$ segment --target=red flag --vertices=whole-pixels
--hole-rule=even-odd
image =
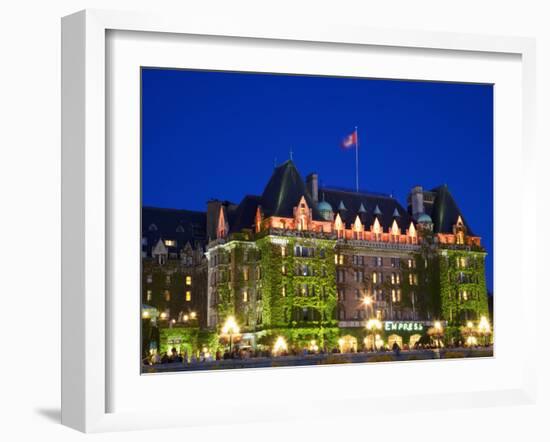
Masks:
[[[358,132],[354,131],[343,139],[341,146],[346,149],[348,148],[355,147],[357,144],[357,133]]]

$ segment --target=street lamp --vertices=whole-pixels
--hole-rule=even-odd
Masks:
[[[474,325],[472,321],[469,321],[468,320],[466,328],[467,326],[468,335],[467,342],[471,345]]]
[[[233,335],[238,334],[239,334],[240,330],[239,326],[238,326],[234,317],[233,316],[229,316],[226,320],[223,327],[222,328],[222,334],[230,336],[229,337],[229,352],[231,355],[232,349],[232,345]]]
[[[381,321],[375,318],[374,318],[367,320],[366,328],[371,332],[372,336],[372,343],[373,351],[377,351],[376,344],[376,331],[382,329],[382,325]]]
[[[287,345],[286,341],[283,336],[279,336],[276,341],[273,347],[273,354],[276,355],[287,351]]]
[[[435,321],[434,324],[434,336],[436,336],[437,349],[438,348],[440,347],[440,337],[443,336],[443,329],[442,325],[440,321]]]
[[[371,296],[365,296],[363,299],[363,304],[365,305],[368,315],[368,310],[370,306],[371,310],[371,315],[369,317],[375,316],[372,314],[373,312],[373,300]]]
[[[490,333],[491,330],[489,320],[484,316],[483,315],[480,319],[478,327],[480,333],[483,337],[484,341],[484,345],[486,345],[486,338]]]

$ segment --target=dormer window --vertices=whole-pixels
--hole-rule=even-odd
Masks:
[[[337,214],[334,225],[334,227],[337,233],[337,237],[340,238],[344,237],[343,236],[343,225],[342,220],[340,216],[340,214]]]
[[[158,230],[157,226],[153,223],[154,224],[149,225],[148,230],[151,231],[156,231]]]
[[[378,219],[378,217],[376,217],[373,226],[373,230],[374,234],[378,236],[381,232],[381,227],[380,223]]]
[[[178,227],[176,229],[176,233],[184,233],[185,231],[186,230],[182,227],[184,226],[178,225]]]
[[[399,235],[399,228],[395,219],[392,224],[391,230],[391,234],[395,236]]]

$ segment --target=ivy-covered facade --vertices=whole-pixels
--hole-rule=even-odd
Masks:
[[[450,330],[458,330],[467,320],[475,321],[488,314],[485,268],[486,252],[468,224],[446,186],[425,190],[418,186],[411,190],[406,209],[391,195],[319,187],[317,174],[311,174],[304,181],[291,160],[274,169],[262,195],[246,195],[239,204],[216,200],[209,201],[200,232],[200,240],[194,242],[198,255],[193,270],[202,302],[197,308],[199,330],[204,330],[221,340],[220,331],[228,317],[234,317],[240,328],[239,347],[271,347],[278,336],[283,336],[290,346],[298,349],[315,347],[330,350],[346,343],[357,349],[362,348],[369,337],[365,327],[369,319],[378,318],[383,326],[375,335],[387,344],[414,345],[437,320]],[[162,327],[186,327],[180,317],[168,317]],[[202,346],[204,340],[193,333],[193,342]],[[176,333],[161,331],[160,337]],[[179,254],[166,259],[180,260]],[[166,236],[157,240],[164,244]]]
[[[311,174],[304,183],[293,162],[289,161],[275,169],[262,195],[258,197],[247,196],[239,206],[221,203],[213,214],[211,233],[216,237],[208,244],[208,326],[219,328],[228,316],[235,316],[247,338],[245,345],[270,344],[276,336],[284,336],[292,345],[303,346],[312,341],[328,349],[344,336],[356,338],[360,348],[366,335],[365,325],[369,318],[377,318],[386,323],[404,323],[398,330],[382,329],[380,335],[394,336],[400,344],[415,342],[436,319],[451,327],[487,314],[487,295],[485,283],[485,253],[480,238],[472,234],[456,204],[445,186],[426,192],[416,187],[411,193],[407,211],[390,195],[353,192],[318,187],[316,174]],[[434,223],[429,213],[439,218]]]

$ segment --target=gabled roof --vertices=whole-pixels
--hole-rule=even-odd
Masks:
[[[313,219],[318,220],[322,220],[317,208],[312,199],[300,174],[292,161],[288,160],[280,166],[276,167],[261,197],[261,202],[262,208],[266,217],[275,216],[293,218],[293,210],[299,203],[302,196],[305,197],[306,202],[313,212]]]
[[[206,240],[206,213],[196,211],[160,208],[144,206],[142,209],[142,236],[148,239],[149,246],[154,246],[158,241],[158,239],[168,240],[176,240],[178,250],[184,247],[187,242],[193,247],[199,244],[204,244]],[[157,229],[149,230],[149,226],[154,225]]]
[[[388,195],[362,192],[355,192],[346,190],[326,188],[322,188],[319,192],[324,192],[325,200],[330,203],[333,207],[337,207],[341,201],[348,210],[340,213],[342,220],[349,226],[354,222],[357,215],[359,214],[367,230],[374,222],[376,208],[378,207],[380,213],[378,216],[379,221],[385,232],[392,226],[394,218],[394,211],[397,209],[401,216],[395,219],[398,225],[404,233],[409,226],[412,219],[408,213],[395,198]],[[359,210],[362,206],[366,211],[366,213]]]
[[[257,208],[261,201],[261,197],[252,195],[246,195],[239,205],[229,215],[229,224],[231,232],[236,232],[245,229],[250,229],[254,228],[254,221]]]
[[[434,226],[434,232],[439,233],[453,233],[453,225],[455,225],[460,215],[467,230],[467,234],[470,235],[475,236],[474,232],[471,229],[457,204],[446,185],[441,185],[431,190],[435,195],[434,203],[429,214],[431,216]]]

